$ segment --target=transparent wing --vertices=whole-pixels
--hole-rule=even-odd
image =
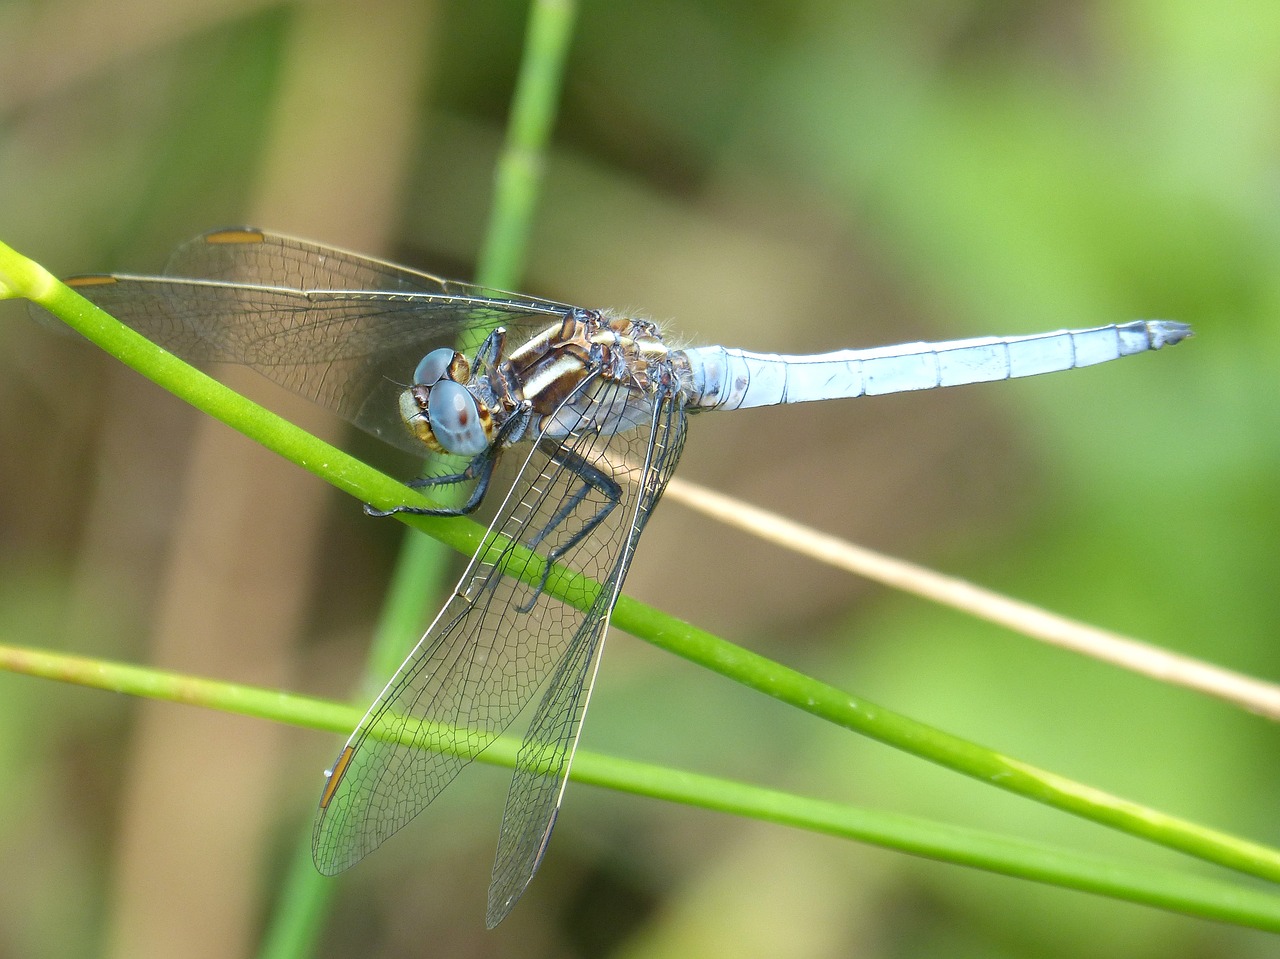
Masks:
[[[230,362],[250,366],[261,374],[323,406],[387,442],[420,456],[423,451],[398,418],[398,399],[422,356],[438,346],[454,347],[465,334],[478,336],[500,325],[519,331],[517,341],[552,318],[519,305],[425,294],[392,294],[355,291],[313,292],[188,279],[121,275],[106,277],[76,277],[71,282],[78,291],[141,334],[190,362]]]
[[[670,472],[683,435],[683,412],[667,399],[662,402],[663,443],[669,462],[660,472],[651,469],[655,414],[645,417],[645,427],[621,434],[601,435],[587,422],[566,440],[536,442],[513,487],[449,602],[360,723],[331,770],[314,830],[313,855],[321,873],[335,874],[369,853],[434,800],[465,766],[515,719],[561,662],[550,705],[539,711],[535,742],[564,740],[560,732],[541,731],[567,721],[576,728],[585,689],[583,663],[591,662],[642,525]],[[615,404],[654,403],[654,399],[597,379],[584,382],[602,418],[618,413]],[[554,558],[564,569],[543,589],[543,562],[534,552]],[[535,812],[521,820],[536,821],[543,813]],[[572,717],[547,715],[556,708]]]
[[[512,302],[541,312],[562,313],[571,308],[568,304],[492,289],[448,279],[341,249],[246,226],[212,230],[183,244],[172,253],[164,271],[167,276],[214,280],[223,282],[287,288],[300,291],[349,290],[426,293],[483,300],[494,299]]]
[[[591,610],[578,627],[527,730],[508,795],[489,892],[486,924],[492,929],[510,912],[534,876],[551,836],[600,659],[606,629],[642,529],[672,475],[683,447],[686,423],[685,410],[670,398],[656,403],[647,441],[633,443],[633,449],[642,455],[632,466],[639,490],[620,525],[628,528],[612,572]]]
[[[242,364],[327,408],[392,445],[421,456],[423,450],[398,419],[398,397],[422,356],[436,347],[478,342],[497,325],[508,328],[517,342],[564,315],[569,307],[530,297],[511,298],[318,245],[248,230],[211,232],[184,245],[174,255],[168,269],[189,271],[187,276],[86,275],[68,280],[79,292],[146,337],[189,362],[228,362]]]

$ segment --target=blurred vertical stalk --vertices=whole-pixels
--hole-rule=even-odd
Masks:
[[[496,168],[493,200],[475,280],[484,286],[511,289],[519,285],[535,205],[541,187],[546,149],[553,129],[565,65],[576,16],[576,0],[536,0],[532,4],[505,140]],[[444,584],[446,550],[426,536],[408,530],[387,593],[371,647],[359,696],[366,697],[381,687],[402,660]],[[333,884],[321,878],[312,865],[309,840],[299,845],[274,923],[267,931],[261,955],[267,959],[290,959],[311,954],[327,915],[325,906]]]
[[[131,741],[109,897],[104,954],[131,959],[177,955],[205,959],[246,955],[256,942],[272,828],[278,819],[280,771],[290,753],[287,730],[251,728],[214,718],[143,708]],[[355,224],[349,242],[380,247],[392,228],[400,187],[423,64],[424,10],[415,0],[376,0],[359,8],[335,2],[303,4],[290,19],[278,54],[282,65],[272,96],[270,120],[258,149],[257,181],[241,215],[292,232],[323,236],[335,233],[335,223]],[[327,492],[293,468],[203,419],[196,427],[154,628],[152,658],[211,674],[237,673],[248,680],[272,686],[290,686],[296,643],[309,612]],[[289,396],[275,405],[296,421],[324,430],[318,410]],[[256,394],[262,387],[248,370],[231,370],[225,380]],[[175,149],[158,164],[157,177],[176,176],[181,149]],[[172,819],[172,810],[183,810],[183,826]]]
[[[414,0],[379,0],[358,6],[335,2],[305,3],[294,11],[265,146],[257,200],[252,206],[253,220],[293,233],[324,238],[342,235],[347,246],[373,252],[383,250],[394,232],[424,80],[429,71],[435,5]],[[299,956],[313,952],[334,887],[316,873],[310,862],[310,828],[299,838],[286,881],[281,886],[260,950],[264,955]]]
[[[536,0],[532,6],[522,61],[513,97],[506,136],[495,174],[494,199],[477,268],[477,283],[506,290],[516,287],[521,279],[535,203],[541,188],[546,148],[554,124],[576,12],[576,0]]]
[[[532,4],[521,65],[515,87],[506,135],[495,172],[494,197],[477,266],[476,283],[508,290],[519,285],[537,196],[541,187],[545,154],[553,127],[576,11],[576,0],[537,0]],[[385,602],[366,671],[366,691],[379,690],[406,655],[406,641],[416,638],[428,611],[427,604],[438,595],[446,552],[430,538],[410,531],[406,536]]]

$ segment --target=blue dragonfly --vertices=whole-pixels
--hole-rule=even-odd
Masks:
[[[1087,366],[1178,343],[1192,332],[1186,324],[1153,320],[1017,337],[990,337],[798,356],[755,353],[728,347],[672,348],[652,321],[459,283],[337,249],[248,227],[207,232],[175,250],[164,275],[81,275],[69,281],[79,292],[145,336],[188,361],[243,363],[401,449],[428,458],[431,466],[412,486],[459,491],[448,507],[405,506],[371,513],[476,514],[488,524],[486,536],[441,612],[370,707],[327,773],[313,833],[314,863],[323,874],[335,874],[359,861],[428,806],[543,691],[524,735],[503,816],[485,920],[491,929],[507,915],[536,873],[553,830],[611,614],[644,526],[678,465],[690,413],[864,396],[1008,379]]]

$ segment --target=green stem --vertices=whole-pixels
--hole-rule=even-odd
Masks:
[[[532,7],[505,140],[496,171],[494,201],[477,270],[476,282],[489,287],[509,289],[517,286],[543,167],[542,158],[551,134],[562,76],[575,18],[576,4],[567,0],[538,0]],[[419,635],[431,598],[440,594],[445,562],[434,542],[411,534],[405,539],[384,603],[366,671],[366,689],[377,691],[392,673],[406,654],[405,643]],[[479,344],[460,344],[459,348],[475,347]]]
[[[576,757],[571,777],[576,781],[876,845],[918,856],[1244,926],[1280,933],[1280,897],[1233,883],[1145,865],[1134,865],[978,830],[901,815],[867,810],[728,780],[582,751]],[[346,731],[360,718],[358,709],[277,691],[200,678],[154,669],[0,644],[0,669],[118,692],[215,709],[317,729]],[[519,743],[503,736],[477,757],[483,763],[513,767]],[[295,870],[312,871],[308,855],[294,864]]]
[[[477,282],[484,286],[510,290],[519,286],[536,201],[539,194],[545,165],[544,157],[554,124],[563,75],[576,15],[576,3],[571,0],[538,0],[532,6],[505,139],[496,170],[492,210],[477,268]]]
[[[1134,803],[1002,754],[887,709],[735,645],[623,595],[616,604],[613,625],[692,662],[806,712],[988,784],[1213,863],[1280,883],[1280,851]]]

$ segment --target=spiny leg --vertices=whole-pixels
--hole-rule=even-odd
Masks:
[[[517,607],[521,612],[529,612],[547,585],[552,567],[573,549],[597,527],[621,501],[622,489],[616,481],[578,454],[559,446],[548,454],[550,459],[575,475],[582,481],[551,519],[525,545],[531,550],[536,550],[540,543],[568,518],[593,489],[606,500],[591,517],[563,543],[555,547],[547,553],[539,583],[527,602]]]
[[[415,489],[451,485],[476,479],[476,483],[466,502],[458,507],[422,507],[403,505],[384,510],[365,504],[364,510],[367,515],[380,518],[400,513],[435,516],[457,516],[468,515],[477,509],[487,493],[497,459],[496,454],[492,447],[480,454],[461,472],[431,477],[420,477],[407,481],[405,485]]]
[[[522,408],[513,413],[499,429],[492,443],[478,455],[460,472],[436,476],[417,477],[406,482],[407,486],[417,489],[451,485],[475,479],[476,484],[466,502],[461,507],[419,507],[404,505],[385,510],[378,509],[366,503],[364,508],[367,515],[378,517],[384,517],[399,513],[435,516],[457,516],[468,515],[477,509],[487,494],[494,470],[502,450],[507,446],[509,437],[518,436],[522,433],[529,414],[528,409]]]

